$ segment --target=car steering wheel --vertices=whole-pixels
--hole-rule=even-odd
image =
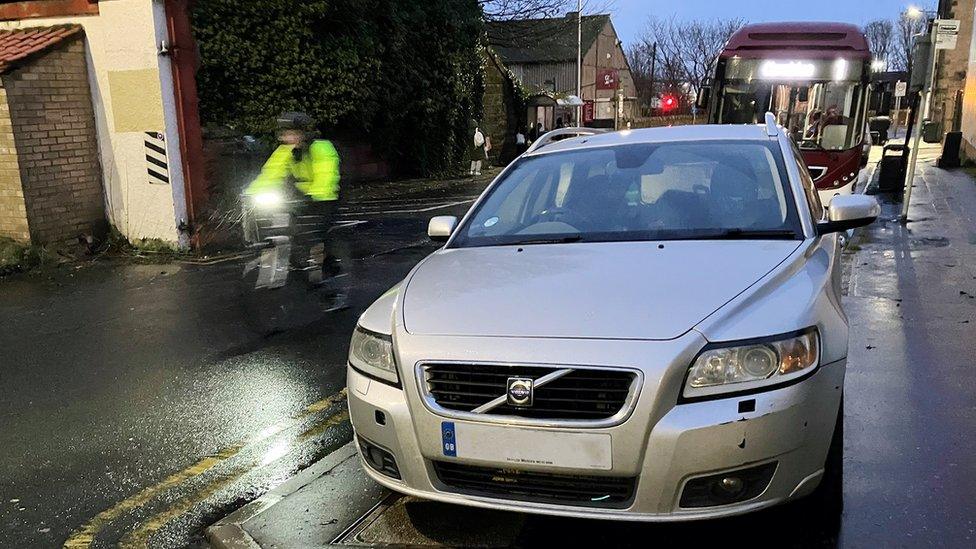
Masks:
[[[567,209],[562,207],[554,207],[543,211],[546,221],[553,222],[561,222],[574,227],[578,230],[581,224],[584,226],[588,223],[592,223],[592,220],[576,211]]]

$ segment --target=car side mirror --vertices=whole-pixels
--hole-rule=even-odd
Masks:
[[[428,227],[428,236],[434,241],[443,242],[448,240],[456,227],[458,220],[456,216],[437,216],[430,219]]]
[[[817,234],[822,235],[845,231],[858,227],[869,225],[875,221],[880,214],[881,210],[880,206],[874,197],[861,194],[853,194],[851,195],[838,195],[833,197],[828,208],[828,220],[817,224]]]

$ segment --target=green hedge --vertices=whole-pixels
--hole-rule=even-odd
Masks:
[[[366,140],[400,173],[424,175],[452,170],[464,153],[469,119],[480,117],[483,85],[477,48],[483,32],[482,12],[476,0],[211,0],[196,2],[192,19],[202,61],[198,75],[201,115],[206,125],[228,125],[246,133],[264,136],[272,135],[275,116],[285,110],[302,110],[314,117],[327,135]]]

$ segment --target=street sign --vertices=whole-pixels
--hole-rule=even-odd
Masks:
[[[903,81],[897,81],[895,85],[894,92],[894,97],[898,98],[906,96],[907,92],[907,82]]]
[[[596,88],[606,90],[611,89],[617,89],[619,80],[619,71],[616,69],[599,69],[597,76]]]
[[[583,119],[582,121],[584,124],[592,122],[594,119],[594,100],[585,100],[583,107]]]
[[[953,19],[937,19],[935,22],[935,33],[936,37],[935,44],[936,49],[947,50],[955,49],[960,28],[960,21]]]

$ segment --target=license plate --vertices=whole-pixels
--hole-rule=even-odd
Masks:
[[[443,422],[441,427],[443,455],[450,457],[464,458],[516,465],[543,465],[556,468],[566,468],[608,470],[612,468],[611,435],[601,433],[582,433],[551,431],[526,428],[450,422]]]

